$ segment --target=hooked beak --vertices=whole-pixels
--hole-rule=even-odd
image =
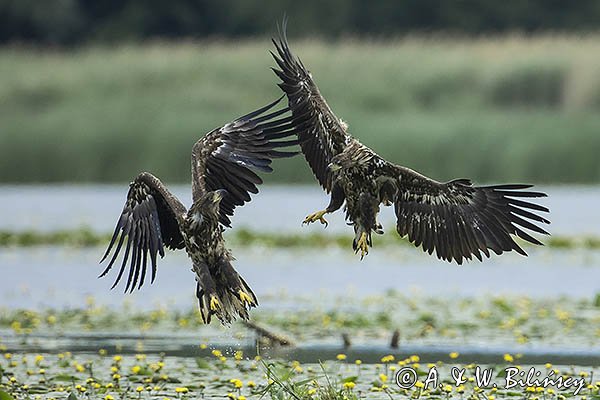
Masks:
[[[227,190],[223,189],[218,189],[220,190],[216,190],[214,193],[213,201],[216,202],[220,202],[225,196],[228,193]]]

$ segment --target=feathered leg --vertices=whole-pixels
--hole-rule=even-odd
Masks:
[[[360,216],[353,223],[355,234],[353,242],[353,249],[356,253],[361,252],[361,261],[367,253],[368,255],[369,248],[372,244],[371,232],[374,232],[381,235],[383,232],[381,225],[376,220],[377,213],[379,212],[379,201],[367,193],[361,193],[358,204],[360,209]]]
[[[216,313],[220,320],[221,319],[220,315],[222,311],[222,306],[218,296],[215,283],[210,273],[208,266],[204,263],[194,263],[192,270],[195,272],[197,284],[196,293],[199,303],[200,312],[204,323],[208,324],[211,320],[211,316]]]

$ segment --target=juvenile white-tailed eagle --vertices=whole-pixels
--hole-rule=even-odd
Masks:
[[[249,309],[258,305],[256,297],[250,288],[232,266],[233,257],[225,245],[223,233],[225,227],[230,227],[230,219],[236,206],[241,206],[251,200],[250,193],[258,193],[257,185],[263,182],[254,171],[271,172],[271,159],[294,156],[295,152],[280,151],[275,149],[297,144],[297,139],[283,140],[295,134],[290,116],[280,118],[289,108],[268,113],[281,99],[208,133],[192,147],[192,190],[193,204],[189,210],[168,190],[158,178],[147,172],[140,173],[131,184],[124,207],[107,250],[101,262],[107,258],[116,242],[116,247],[107,267],[99,277],[106,275],[114,264],[124,243],[126,243],[125,252],[113,289],[122,277],[129,259],[129,270],[125,292],[141,288],[146,276],[148,254],[151,266],[151,283],[156,278],[157,254],[164,257],[164,247],[171,249],[185,249],[191,259],[197,283],[196,292],[203,321],[209,323],[213,314],[224,324],[232,321],[238,316],[247,320]]]
[[[528,242],[541,245],[542,243],[527,233],[525,229],[542,234],[549,234],[531,221],[549,224],[548,220],[527,210],[548,212],[548,208],[520,199],[525,198],[545,197],[546,194],[527,190],[532,185],[512,184],[489,186],[473,186],[469,179],[458,179],[445,183],[435,181],[412,170],[386,161],[350,135],[346,124],[336,116],[320,93],[311,75],[300,60],[291,53],[286,37],[284,21],[279,37],[273,40],[277,54],[271,52],[279,68],[272,68],[281,81],[278,85],[285,93],[297,127],[298,136],[303,154],[323,189],[332,195],[327,209],[308,215],[303,223],[319,221],[326,225],[325,214],[335,212],[345,203],[346,218],[354,227],[353,249],[364,257],[372,243],[371,234],[384,232],[377,220],[380,205],[394,205],[397,218],[397,232],[430,254],[435,251],[438,258],[459,263],[466,259],[490,257],[490,250],[497,254],[514,250],[523,255],[527,255],[510,235],[515,235]]]

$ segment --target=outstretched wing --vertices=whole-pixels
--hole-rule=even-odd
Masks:
[[[128,261],[130,259],[129,273],[125,292],[132,292],[137,285],[138,290],[143,284],[145,279],[148,253],[150,254],[152,269],[151,283],[155,280],[157,255],[164,256],[164,247],[172,249],[180,249],[184,247],[184,241],[179,227],[179,223],[186,210],[185,206],[173,195],[168,191],[159,179],[146,171],[137,176],[131,184],[124,207],[115,229],[109,245],[102,259],[101,263],[107,258],[116,242],[116,247],[107,267],[99,277],[105,276],[110,270],[115,262],[126,239],[126,247],[119,273],[112,287],[113,289],[121,279]]]
[[[548,212],[548,208],[521,199],[528,198],[546,197],[546,193],[527,191],[532,185],[516,184],[474,187],[468,179],[459,179],[444,183],[437,182],[407,168],[393,165],[392,170],[398,180],[399,189],[396,196],[395,205],[397,220],[397,231],[402,236],[408,235],[408,240],[430,254],[435,250],[438,258],[448,261],[455,260],[458,264],[462,263],[463,258],[470,259],[474,256],[482,261],[480,252],[489,258],[491,249],[496,255],[513,250],[525,256],[525,251],[517,244],[511,235],[515,235],[528,242],[539,245],[543,244],[524,230],[528,230],[541,234],[549,234],[533,222],[549,224],[548,220],[528,210]]]
[[[310,74],[300,60],[291,53],[286,36],[286,21],[284,21],[277,40],[273,39],[277,54],[271,53],[280,69],[272,69],[282,82],[277,85],[285,92],[293,116],[298,125],[298,135],[302,151],[314,174],[323,188],[329,193],[331,189],[331,173],[328,169],[329,164],[334,156],[342,152],[352,138],[346,131],[344,125],[334,114],[320,93]]]
[[[261,184],[262,180],[255,171],[272,172],[271,163],[273,159],[294,156],[298,152],[279,151],[275,149],[298,144],[296,139],[280,140],[295,136],[296,132],[291,116],[278,118],[290,110],[287,108],[264,114],[281,101],[282,97],[271,104],[237,119],[209,133],[195,144],[192,152],[193,174],[193,199],[195,203],[205,192],[221,189],[226,189],[228,193],[220,202],[220,222],[224,225],[230,227],[230,219],[236,206],[241,206],[251,200],[250,194],[258,193],[257,185]]]

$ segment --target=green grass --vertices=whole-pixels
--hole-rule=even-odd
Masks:
[[[600,55],[599,36],[560,36],[487,38],[475,40],[427,38],[408,38],[390,42],[346,41],[331,43],[305,41],[291,44],[312,72],[334,111],[350,124],[351,132],[390,160],[412,167],[439,179],[467,176],[483,181],[516,180],[543,182],[600,182]],[[167,181],[188,181],[190,146],[206,132],[279,96],[275,75],[267,68],[274,64],[268,54],[268,39],[238,42],[162,43],[86,48],[69,52],[20,48],[0,48],[0,182],[105,181],[126,181],[142,170],[152,171]],[[291,182],[312,181],[310,172],[301,158],[276,162],[277,172],[269,180]]]
[[[227,240],[230,245],[237,247],[264,246],[271,248],[314,248],[337,247],[345,248],[351,245],[354,236],[347,234],[318,233],[314,232],[305,234],[262,232],[242,228],[227,232]],[[84,227],[79,229],[44,232],[30,230],[24,231],[0,231],[0,247],[60,246],[79,247],[103,246],[109,243],[112,233],[97,233]],[[545,245],[551,248],[560,250],[577,249],[600,249],[600,238],[592,236],[573,237],[563,236],[552,236],[544,240]],[[385,234],[374,236],[374,245],[381,246],[411,245],[406,239],[400,237],[394,230]],[[527,242],[520,241],[521,245],[530,246]]]

